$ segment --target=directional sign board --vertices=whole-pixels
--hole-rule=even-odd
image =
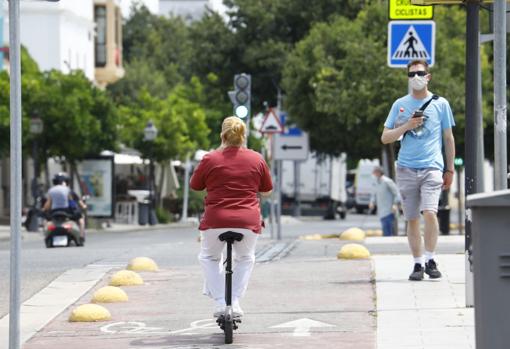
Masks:
[[[275,160],[306,160],[308,157],[309,147],[308,134],[302,132],[301,134],[293,135],[280,134],[276,134],[273,139],[274,143],[274,153],[273,155]]]
[[[433,18],[433,6],[418,6],[412,4],[411,0],[389,0],[389,18],[392,20],[408,20],[412,19],[417,20],[424,20]]]
[[[283,132],[283,126],[277,114],[274,110],[275,109],[270,108],[266,113],[263,120],[262,125],[259,131],[262,133],[279,133]]]
[[[434,66],[435,57],[435,21],[390,21],[388,28],[388,65],[391,67],[406,67],[409,61],[420,59],[421,60],[426,60],[429,66]]]

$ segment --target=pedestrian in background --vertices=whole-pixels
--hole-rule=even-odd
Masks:
[[[255,248],[257,239],[263,227],[260,209],[259,195],[268,196],[272,190],[272,182],[269,169],[263,157],[258,153],[245,147],[245,137],[246,127],[243,121],[237,117],[228,117],[222,122],[221,141],[221,147],[205,155],[195,170],[190,181],[190,187],[194,190],[207,190],[207,195],[204,200],[205,212],[200,222],[199,228],[201,236],[201,248],[199,259],[205,277],[204,294],[215,300],[214,316],[218,317],[225,312],[225,282],[222,253],[226,242],[219,240],[219,235],[227,231],[234,231],[244,235],[242,240],[233,244],[234,258],[234,265],[232,285],[232,306],[234,316],[241,317],[243,312],[240,306],[240,300],[245,293],[255,261]]]
[[[424,271],[431,279],[440,278],[441,274],[434,258],[439,232],[437,215],[439,198],[442,190],[446,190],[451,186],[454,170],[455,145],[452,128],[455,124],[450,105],[446,99],[433,94],[427,89],[431,78],[427,62],[420,60],[415,60],[408,64],[407,71],[410,93],[394,102],[385,123],[381,139],[382,143],[387,144],[401,140],[397,163],[397,182],[403,206],[404,215],[407,222],[407,232],[409,244],[414,258],[414,268],[408,279],[418,281],[424,279]],[[425,262],[422,252],[422,239],[420,231],[420,212],[424,218],[424,232]],[[442,152],[443,144],[445,157]]]
[[[372,173],[375,178],[374,186],[369,205],[369,209],[372,210],[377,206],[377,214],[381,222],[383,232],[383,236],[393,236],[393,228],[395,220],[395,213],[397,212],[400,201],[396,184],[392,179],[384,175],[383,167],[375,166]]]

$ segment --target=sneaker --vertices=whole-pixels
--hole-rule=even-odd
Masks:
[[[224,301],[216,301],[216,304],[215,304],[213,316],[216,318],[221,316],[224,315],[225,311],[226,305]]]
[[[232,306],[233,310],[233,314],[234,318],[239,318],[243,316],[244,314],[244,313],[240,306],[238,301],[234,301]]]
[[[419,281],[423,280],[424,276],[424,269],[421,264],[417,263],[414,265],[414,269],[412,273],[410,274],[409,279],[409,280],[414,281]]]
[[[425,273],[430,277],[428,278],[434,279],[441,278],[442,274],[441,273],[437,268],[437,263],[432,259],[429,260],[429,261],[425,263]]]

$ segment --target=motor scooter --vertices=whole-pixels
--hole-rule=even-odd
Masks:
[[[47,248],[58,247],[69,247],[73,241],[76,246],[80,247],[84,246],[84,240],[80,234],[80,229],[78,223],[71,218],[73,218],[71,213],[62,210],[53,212],[50,214],[50,218],[45,226],[44,233],[44,240]]]

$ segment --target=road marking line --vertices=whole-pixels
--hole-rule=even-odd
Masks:
[[[273,328],[294,328],[292,336],[302,337],[303,336],[310,336],[310,329],[315,328],[336,327],[335,325],[313,320],[306,318],[296,320],[277,325],[270,327]]]

